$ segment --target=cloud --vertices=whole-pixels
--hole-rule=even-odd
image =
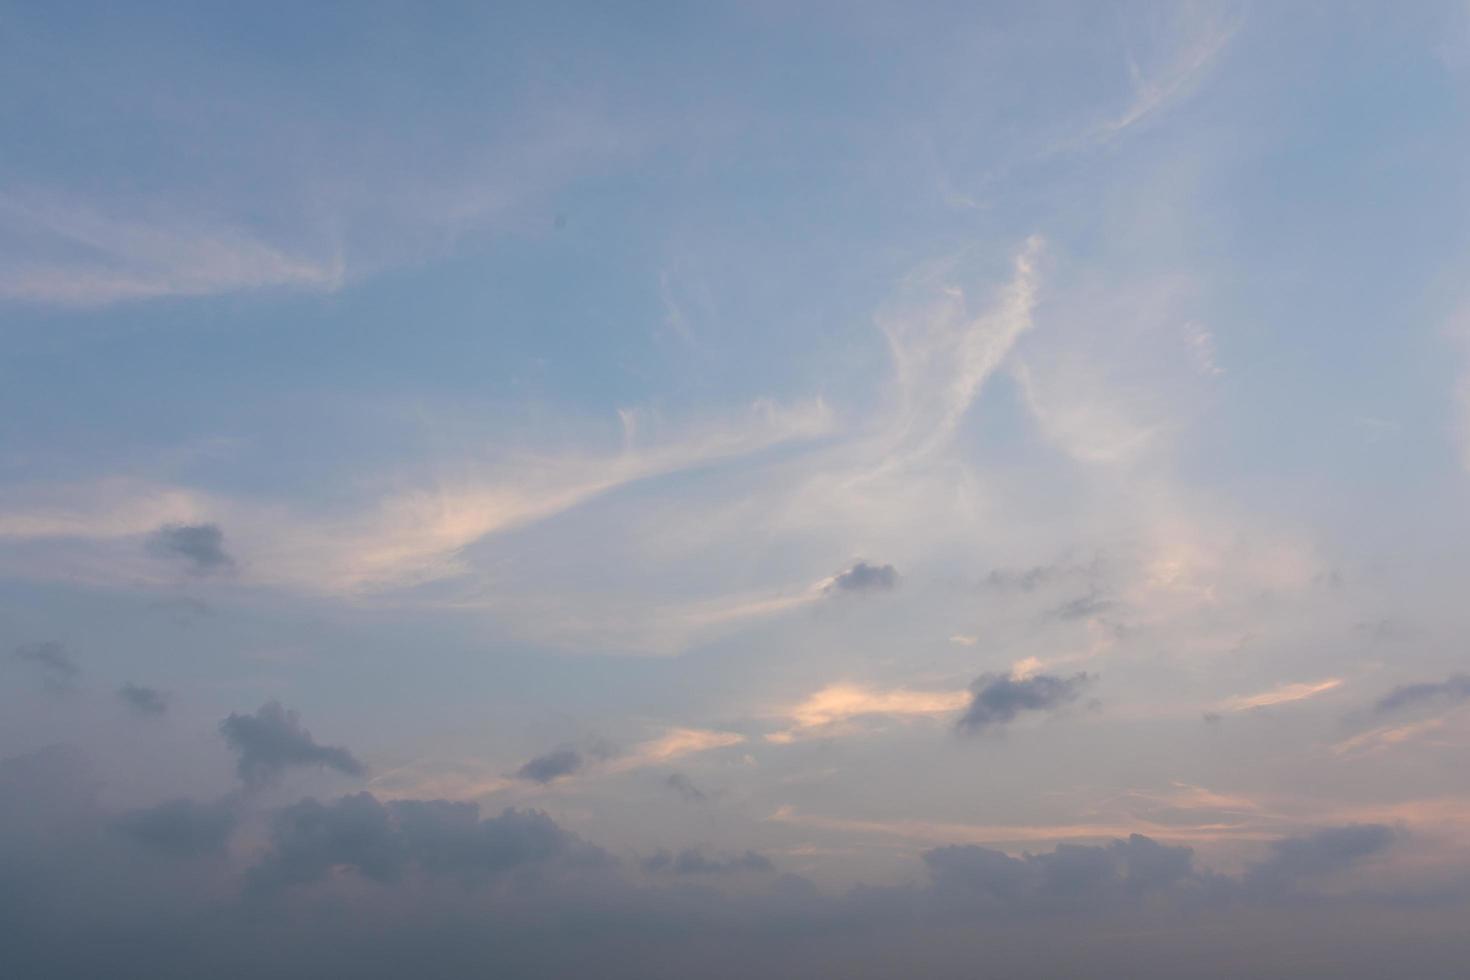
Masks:
[[[1074,701],[1095,678],[1085,673],[1078,673],[1069,677],[1041,674],[1020,678],[1009,675],[984,674],[971,685],[971,698],[969,706],[956,724],[962,732],[977,733],[1008,723],[1023,712],[1048,711]]]
[[[1038,265],[1045,244],[1040,236],[1031,236],[1013,257],[1013,277],[1001,290],[992,308],[976,316],[968,311],[964,291],[949,286],[941,290],[938,300],[917,311],[879,316],[879,323],[887,338],[895,372],[896,403],[892,417],[884,424],[876,447],[880,455],[878,473],[889,473],[930,460],[947,446],[987,380],[1010,355],[1019,338],[1033,327],[1033,314],[1040,287]]]
[[[661,850],[641,861],[640,866],[646,871],[690,875],[726,874],[745,871],[765,872],[774,871],[774,865],[768,858],[756,852],[748,850],[741,854],[724,859],[710,858],[698,849],[684,849],[675,854]]]
[[[162,692],[152,688],[128,683],[118,690],[117,694],[120,699],[133,710],[143,715],[160,716],[168,711],[168,696]]]
[[[1248,869],[1244,880],[1248,887],[1274,893],[1290,891],[1309,881],[1346,870],[1366,858],[1386,850],[1398,837],[1393,828],[1378,823],[1321,829],[1308,835],[1283,839],[1273,843],[1270,857]]]
[[[39,671],[43,687],[51,693],[63,693],[71,688],[79,672],[78,667],[60,643],[53,641],[43,641],[17,646],[13,655],[19,661],[31,664]]]
[[[790,728],[766,735],[767,742],[785,743],[807,734],[835,734],[833,728],[840,723],[865,716],[919,717],[945,714],[961,709],[969,697],[964,691],[918,691],[901,688],[882,690],[851,684],[839,683],[824,687],[785,712],[791,722]]]
[[[850,568],[834,577],[826,587],[826,591],[859,592],[892,591],[898,585],[898,573],[892,564],[876,566],[863,561],[859,561]]]
[[[680,773],[669,773],[663,782],[666,787],[679,795],[684,801],[692,803],[704,803],[709,796],[688,777]]]
[[[924,976],[974,976],[977,957],[1006,976],[1132,977],[1146,960],[1158,975],[1186,976],[1199,961],[1198,939],[1224,931],[1233,950],[1252,937],[1272,937],[1268,959],[1242,969],[1222,960],[1231,975],[1275,975],[1283,963],[1322,965],[1307,977],[1380,976],[1342,971],[1349,953],[1323,959],[1343,943],[1343,916],[1366,911],[1351,933],[1382,943],[1384,914],[1400,893],[1415,902],[1414,940],[1411,976],[1447,975],[1423,964],[1459,963],[1439,945],[1444,935],[1463,936],[1461,893],[1422,898],[1336,877],[1387,851],[1396,835],[1380,826],[1337,828],[1275,841],[1266,858],[1233,877],[1198,867],[1193,850],[1136,833],[1017,855],[971,844],[922,850],[923,879],[914,884],[828,892],[797,876],[778,874],[759,852],[660,851],[631,867],[536,810],[508,809],[486,818],[475,804],[425,799],[383,801],[365,792],[325,801],[306,799],[266,812],[262,837],[249,849],[228,846],[239,827],[230,799],[204,805],[181,799],[115,816],[104,809],[74,756],[53,750],[0,762],[0,862],[10,873],[0,883],[0,929],[10,965],[27,977],[104,975],[117,952],[98,937],[125,935],[128,953],[151,978],[350,975],[389,980],[411,965],[425,976],[463,976],[491,964],[498,976],[807,976],[814,962],[845,976],[892,976],[916,966]],[[1301,938],[1319,912],[1335,925],[1319,939]],[[1255,933],[1265,912],[1273,931]]]
[[[588,866],[607,862],[606,853],[579,840],[541,811],[507,809],[499,816],[481,820],[477,804],[434,800],[403,800],[383,803],[366,791],[325,804],[310,798],[280,810],[271,821],[269,853],[249,872],[256,885],[270,888],[304,884],[319,880],[336,869],[348,869],[376,882],[395,882],[410,868],[476,881],[557,860],[568,860]]]
[[[201,575],[234,567],[234,561],[223,549],[224,534],[217,524],[174,524],[163,525],[148,537],[147,546],[150,553],[163,558],[183,561],[192,573]]]
[[[126,836],[157,851],[181,857],[195,857],[211,854],[222,854],[239,821],[239,815],[234,801],[229,798],[205,805],[182,797],[150,808],[131,811],[120,816],[113,825]]]
[[[652,765],[663,764],[684,756],[738,745],[747,741],[745,736],[736,732],[679,727],[668,729],[663,735],[633,745],[626,754],[615,760],[608,766],[611,771],[620,772]]]
[[[1285,684],[1257,694],[1229,698],[1221,705],[1224,709],[1236,712],[1294,702],[1311,698],[1341,686],[1344,681],[1340,678],[1330,678],[1318,682]]]
[[[312,256],[265,241],[245,228],[159,216],[109,214],[86,204],[45,195],[4,194],[0,196],[0,213],[10,234],[6,254],[0,252],[0,300],[75,308],[97,308],[121,302],[176,296],[202,296],[273,287],[333,290],[344,278],[343,260],[336,256]]]
[[[1132,101],[1122,113],[1099,124],[1088,136],[1088,142],[1106,143],[1184,99],[1195,89],[1236,33],[1237,24],[1231,21],[1212,19],[1201,25],[1188,25],[1187,31],[1194,36],[1185,38],[1184,42],[1166,50],[1166,58],[1151,71],[1146,71],[1130,58],[1129,66],[1134,89]]]
[[[1373,709],[1376,713],[1387,713],[1426,703],[1453,704],[1470,698],[1470,675],[1455,673],[1442,682],[1418,683],[1397,687],[1375,703]]]
[[[577,773],[584,768],[584,760],[578,752],[571,748],[563,747],[529,760],[515,772],[517,778],[544,784],[549,783],[559,778]]]
[[[1047,618],[1064,621],[1090,618],[1114,607],[1117,603],[1094,594],[1074,598],[1046,612]]]
[[[310,766],[329,768],[350,776],[364,776],[367,769],[345,748],[319,745],[301,724],[297,713],[284,708],[276,701],[265,703],[254,715],[231,714],[220,723],[219,730],[238,757],[237,774],[249,788],[273,783],[288,767]]]
[[[1104,908],[1157,892],[1169,892],[1176,901],[1188,898],[1201,899],[1223,889],[1224,880],[1193,868],[1193,853],[1189,847],[1163,845],[1148,837],[1134,834],[1104,845],[1058,844],[1052,852],[1012,857],[1000,851],[974,845],[951,845],[926,851],[922,857],[932,877],[936,896],[949,907],[1004,909],[1053,909]]]

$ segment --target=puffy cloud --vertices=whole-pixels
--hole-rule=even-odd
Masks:
[[[1392,828],[1379,824],[1363,824],[1341,827],[1326,828],[1307,835],[1282,839],[1273,843],[1270,857],[1250,868],[1245,877],[1246,886],[1273,893],[1290,892],[1311,881],[1349,868],[1366,858],[1384,851],[1393,843],[1397,835]]]
[[[273,701],[265,704],[253,715],[232,714],[220,723],[219,730],[238,757],[237,772],[247,786],[255,787],[271,783],[288,767],[315,766],[329,768],[350,776],[366,775],[366,767],[345,748],[318,745],[308,730],[301,725],[298,714]]]
[[[168,696],[162,692],[152,688],[128,683],[118,690],[117,696],[129,707],[140,714],[158,716],[166,713],[168,706]]]
[[[33,665],[39,672],[43,686],[52,693],[61,693],[71,688],[79,672],[79,668],[60,643],[53,640],[20,645],[13,653],[17,660]]]
[[[1470,675],[1456,674],[1441,682],[1419,683],[1397,687],[1375,703],[1374,712],[1387,713],[1427,703],[1450,704],[1470,698]]]
[[[898,585],[898,573],[892,564],[874,565],[859,560],[847,570],[836,575],[826,587],[827,591],[852,592],[892,591]]]
[[[270,831],[271,851],[250,873],[257,886],[282,886],[317,881],[335,869],[348,869],[376,882],[396,881],[410,868],[474,881],[558,860],[594,866],[608,861],[606,854],[566,831],[542,811],[507,809],[499,816],[481,820],[476,804],[444,801],[406,800],[383,803],[365,791],[325,804],[310,798],[277,812]]]
[[[1068,677],[1040,674],[1019,678],[1013,675],[985,674],[972,683],[970,704],[957,723],[960,730],[969,733],[977,733],[1008,723],[1021,713],[1050,710],[1074,701],[1094,678],[1083,672]]]
[[[1221,890],[1223,878],[1195,870],[1191,848],[1163,845],[1146,836],[1135,834],[1103,845],[1058,844],[1052,852],[1012,857],[1000,851],[973,845],[952,845],[927,851],[923,856],[933,880],[935,893],[943,902],[968,908],[978,905],[998,909],[1104,907],[1129,898],[1139,898],[1149,893],[1170,891],[1177,898],[1187,894],[1197,898]]]
[[[520,767],[515,774],[517,778],[542,784],[546,784],[562,777],[574,774],[584,767],[584,758],[573,748],[563,747],[533,758]]]
[[[94,782],[76,753],[53,749],[0,763],[0,934],[13,973],[36,978],[105,975],[154,978],[347,975],[383,980],[403,975],[458,976],[487,969],[504,976],[734,977],[811,975],[813,963],[846,976],[891,976],[913,967],[926,976],[973,976],[979,956],[996,975],[1125,977],[1187,975],[1198,962],[1198,941],[1224,931],[1231,937],[1222,968],[1231,975],[1271,975],[1282,962],[1309,964],[1293,975],[1324,978],[1381,976],[1382,961],[1357,970],[1355,952],[1341,949],[1344,934],[1377,947],[1395,938],[1376,893],[1328,888],[1328,877],[1383,851],[1392,834],[1381,827],[1339,828],[1276,843],[1266,859],[1236,878],[1197,867],[1192,850],[1137,835],[1016,856],[971,845],[933,848],[922,855],[929,878],[911,886],[822,891],[800,877],[775,873],[754,851],[713,858],[700,850],[660,851],[634,870],[535,810],[508,809],[486,818],[474,804],[439,800],[382,801],[365,792],[325,802],[309,799],[269,812],[260,847],[229,851],[235,801],[202,804],[179,800],[114,817],[99,805]],[[1459,894],[1418,901],[1407,976],[1449,976],[1463,920]],[[1259,961],[1230,959],[1268,937],[1271,955]]]
[[[193,573],[201,575],[234,567],[234,560],[224,549],[224,535],[219,526],[211,523],[192,524],[170,523],[160,527],[147,538],[148,551],[158,557],[180,561]]]

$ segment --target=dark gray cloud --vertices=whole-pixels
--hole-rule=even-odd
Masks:
[[[529,760],[516,771],[515,776],[520,779],[545,784],[580,771],[584,765],[584,760],[579,752],[569,747],[562,747]]]
[[[182,561],[193,573],[202,574],[225,570],[234,566],[234,561],[224,548],[224,535],[219,526],[211,523],[193,525],[174,523],[161,526],[147,538],[147,548],[150,553],[161,558]]]
[[[707,794],[685,775],[678,773],[670,773],[664,780],[664,785],[676,793],[687,802],[696,803],[704,803],[707,799]]]
[[[1451,704],[1470,699],[1470,675],[1456,674],[1441,682],[1430,682],[1399,686],[1377,701],[1373,711],[1381,713],[1393,712],[1409,707],[1427,703]]]
[[[480,819],[478,806],[473,803],[420,800],[382,802],[369,793],[359,793],[325,804],[309,798],[277,812],[270,830],[270,852],[249,872],[255,886],[279,887],[314,882],[337,869],[348,869],[376,882],[394,882],[410,870],[450,875],[470,882],[522,869],[557,862],[578,866],[600,866],[611,860],[604,852],[578,839],[541,811],[506,809],[497,817]]]
[[[255,787],[271,783],[288,767],[315,766],[329,768],[351,776],[365,776],[366,768],[346,748],[319,745],[301,724],[297,713],[273,701],[265,704],[253,715],[232,714],[220,723],[219,730],[238,757],[237,772],[247,786]]]
[[[1197,867],[1192,851],[1138,835],[1097,845],[1066,845],[1018,857],[977,846],[938,847],[922,855],[927,878],[910,885],[827,892],[794,875],[770,872],[759,855],[712,858],[696,851],[658,856],[651,874],[632,869],[537,811],[509,809],[486,819],[474,804],[439,800],[382,801],[365,792],[325,802],[309,799],[269,812],[257,847],[232,849],[233,801],[205,804],[176,801],[118,816],[101,807],[93,778],[75,752],[55,749],[0,762],[0,939],[7,975],[46,980],[99,976],[138,980],[353,977],[378,980],[402,978],[599,976],[608,978],[885,977],[1129,978],[1280,976],[1315,979],[1459,978],[1470,947],[1464,928],[1464,894],[1433,891],[1383,898],[1378,886],[1333,876],[1384,850],[1385,829],[1340,828],[1279,842],[1264,861],[1237,878]]]
[[[1008,910],[1046,910],[1117,907],[1155,893],[1169,893],[1175,901],[1201,902],[1225,897],[1230,880],[1194,868],[1191,848],[1163,845],[1141,834],[1104,845],[1059,844],[1052,852],[1012,857],[1000,851],[973,845],[952,845],[928,851],[922,856],[934,882],[934,897],[943,911]]]
[[[118,697],[132,709],[143,715],[159,716],[165,714],[168,708],[168,696],[162,692],[152,688],[128,683],[118,690]]]
[[[960,730],[969,733],[978,733],[1009,722],[1022,712],[1050,710],[1074,701],[1094,679],[1086,673],[1078,673],[1068,677],[1039,674],[1019,679],[1008,675],[984,674],[971,684],[972,701],[957,723]]]
[[[1283,839],[1273,843],[1271,857],[1253,866],[1246,872],[1245,885],[1255,889],[1276,893],[1293,891],[1318,878],[1346,870],[1364,859],[1387,849],[1398,837],[1393,828],[1375,823],[1323,829],[1308,835]]]
[[[879,566],[870,564],[864,561],[858,561],[852,567],[837,575],[827,587],[827,591],[862,592],[890,591],[897,587],[899,577],[895,567],[889,563]]]
[[[710,858],[698,849],[683,849],[675,854],[662,849],[639,863],[648,872],[666,872],[683,875],[726,874],[744,871],[763,872],[774,871],[774,866],[768,858],[754,851],[747,850],[741,854],[726,858]]]
[[[239,821],[236,805],[231,797],[215,803],[200,803],[187,799],[177,799],[149,808],[129,812],[118,818],[114,826],[126,836],[148,847],[168,854],[185,857],[196,857],[208,854],[222,854]]]
[[[17,660],[31,665],[39,674],[43,686],[52,693],[61,693],[71,689],[80,671],[78,667],[60,643],[52,640],[21,645],[15,649],[14,656]]]

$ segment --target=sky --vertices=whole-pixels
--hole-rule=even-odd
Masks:
[[[1470,5],[1424,3],[0,4],[0,972],[20,977],[450,976],[1461,977],[1470,958],[1470,606],[1470,104]]]

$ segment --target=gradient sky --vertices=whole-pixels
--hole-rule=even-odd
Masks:
[[[1100,976],[1464,976],[1470,884],[1470,603],[1470,5],[1299,2],[1248,4],[0,4],[0,880],[0,918],[23,977],[566,975],[815,975]]]

